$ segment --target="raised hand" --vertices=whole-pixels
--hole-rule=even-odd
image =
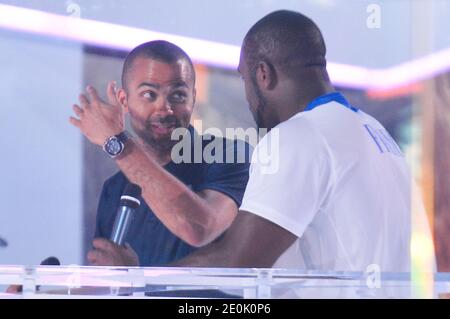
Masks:
[[[97,145],[103,145],[110,136],[120,134],[124,129],[124,114],[116,95],[116,84],[113,80],[108,83],[107,92],[108,102],[102,100],[99,96],[95,88],[91,86],[87,86],[87,96],[84,94],[80,94],[79,99],[80,105],[74,104],[72,109],[77,117],[70,117],[70,123],[77,127],[91,142]]]

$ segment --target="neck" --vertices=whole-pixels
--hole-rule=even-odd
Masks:
[[[291,93],[286,95],[290,102],[284,103],[285,107],[280,107],[279,117],[280,123],[287,120],[296,114],[304,110],[309,103],[316,98],[325,94],[336,91],[331,84],[332,83],[326,82],[322,82],[313,86],[307,84],[298,85],[298,84],[291,88]]]

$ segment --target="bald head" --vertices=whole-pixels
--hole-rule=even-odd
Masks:
[[[188,64],[191,70],[192,83],[195,84],[195,73],[193,64],[189,56],[181,48],[170,42],[162,40],[157,40],[144,43],[133,49],[127,56],[123,65],[122,78],[122,85],[126,90],[129,80],[128,79],[130,72],[133,68],[134,63],[137,58],[146,58],[170,64],[174,64],[181,60],[185,60]]]
[[[243,48],[245,59],[251,73],[253,73],[259,61],[266,61],[276,66],[288,76],[294,79],[301,75],[302,69],[309,68],[317,68],[325,70],[326,66],[326,47],[320,30],[312,20],[302,14],[293,11],[281,10],[267,15],[257,22],[248,32],[244,39]],[[324,72],[324,80],[328,80],[327,72]]]

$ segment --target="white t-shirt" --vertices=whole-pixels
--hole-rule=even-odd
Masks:
[[[338,271],[366,271],[368,266],[375,264],[382,271],[410,271],[411,185],[410,173],[404,157],[399,148],[380,123],[360,110],[354,111],[340,103],[333,101],[315,107],[309,111],[301,112],[272,129],[260,142],[254,150],[249,180],[240,209],[267,219],[296,235],[298,239],[280,256],[272,267],[277,268],[297,268],[311,270]]]

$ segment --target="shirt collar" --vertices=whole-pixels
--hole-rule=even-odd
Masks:
[[[359,111],[358,110],[358,109],[350,105],[350,104],[342,94],[338,92],[333,92],[320,96],[316,98],[308,104],[304,110],[305,111],[309,111],[321,105],[326,104],[333,101],[338,103],[350,109],[355,112]]]

